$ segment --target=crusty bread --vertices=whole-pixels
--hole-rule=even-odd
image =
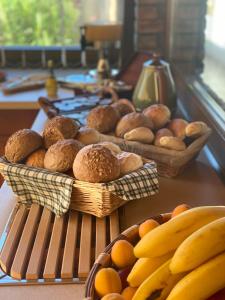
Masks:
[[[153,128],[153,124],[151,120],[141,113],[140,113],[132,112],[134,113],[130,113],[121,118],[121,119],[118,123],[116,129],[116,136],[120,137],[124,137],[124,134],[130,131],[135,128],[140,127],[146,127],[151,129]]]
[[[118,101],[114,102],[111,106],[118,110],[119,113],[121,117],[122,117],[127,114],[133,112],[135,112],[136,111],[134,105],[127,99],[119,99]]]
[[[121,152],[122,151],[119,146],[111,142],[109,142],[105,141],[105,142],[98,143],[98,145],[101,145],[109,149],[113,154],[117,154]]]
[[[150,128],[143,127],[140,127],[133,129],[130,131],[126,133],[125,132],[124,138],[125,140],[132,141],[137,141],[143,143],[150,144],[152,143],[154,139],[154,135]]]
[[[195,121],[197,122],[192,122],[187,125],[185,129],[185,133],[187,137],[197,138],[198,137],[204,134],[208,131],[208,127],[205,122],[199,121]]]
[[[156,130],[165,126],[169,121],[171,117],[171,113],[168,107],[162,104],[155,104],[146,108],[143,112],[144,115],[151,119],[152,123],[153,121],[154,129]]]
[[[160,146],[160,138],[164,136],[173,136],[173,135],[172,131],[167,128],[161,128],[163,129],[159,129],[156,133],[154,143],[155,146]]]
[[[75,120],[65,117],[61,116],[57,116],[52,119],[48,120],[45,126],[44,130],[43,135],[45,146],[47,148],[56,143],[57,141],[67,139],[72,139],[76,137],[79,127]]]
[[[137,155],[137,154],[125,152],[122,152],[117,155],[120,165],[120,169],[121,175],[129,174],[130,173],[142,167],[143,166],[143,162],[141,156]]]
[[[186,149],[186,145],[185,144],[180,138],[171,136],[165,136],[160,138],[160,146],[168,149],[173,150],[182,151]]]
[[[44,168],[44,159],[46,152],[46,150],[42,148],[40,149],[39,149],[30,154],[27,159],[25,164],[28,166],[40,168]]]
[[[68,139],[66,140],[61,140],[51,146],[46,153],[44,161],[44,167],[52,171],[61,172],[65,172],[72,168],[73,164],[73,162],[77,154],[82,147],[83,145],[78,141],[72,139]]]
[[[87,117],[87,127],[96,129],[98,132],[103,133],[107,133],[113,131],[115,128],[120,116],[117,110],[111,106],[98,106],[90,111]]]
[[[79,151],[74,161],[73,168],[74,175],[76,179],[83,181],[95,183],[104,182],[108,182],[117,179],[120,175],[120,165],[118,159],[114,156],[110,150],[100,145],[88,145]]]
[[[76,140],[80,141],[81,143],[85,145],[94,144],[98,143],[100,139],[100,135],[98,131],[92,128],[85,127],[81,127],[78,132],[77,137],[76,135]]]
[[[28,129],[23,129],[18,131],[11,135],[7,141],[5,148],[5,155],[8,161],[14,163],[20,162],[24,160],[26,158],[33,152],[39,148],[43,147],[43,140],[41,136],[39,134],[32,130]]]
[[[183,140],[185,137],[185,129],[188,124],[189,123],[185,120],[180,118],[175,118],[177,119],[172,119],[169,123],[167,127],[168,129],[172,131],[174,136],[179,138]]]

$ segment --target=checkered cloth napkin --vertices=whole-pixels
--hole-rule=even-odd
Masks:
[[[18,202],[29,205],[33,203],[37,203],[48,208],[59,216],[63,215],[69,209],[74,178],[71,177],[64,174],[51,172],[44,169],[33,168],[22,164],[13,164],[8,162],[5,158],[0,158],[0,171],[15,194],[19,196]],[[158,192],[159,186],[156,166],[155,162],[145,163],[143,167],[136,171],[111,182],[101,184],[103,189],[107,190],[117,195],[127,201],[137,199],[144,197],[150,196]]]

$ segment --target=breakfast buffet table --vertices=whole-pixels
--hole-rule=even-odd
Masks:
[[[203,205],[225,205],[225,187],[223,182],[210,164],[204,151],[203,150],[199,158],[187,168],[183,174],[173,179],[167,178],[159,178],[160,190],[159,194],[153,196],[149,199],[128,202],[128,204],[119,209],[120,230],[122,231],[128,227],[144,219],[156,214],[169,211],[178,204],[182,203],[186,203],[192,206]],[[59,300],[68,299],[74,299],[78,300],[83,298],[84,292],[84,285],[80,284],[60,284],[56,285],[18,285],[8,286],[2,285],[0,289],[0,299],[10,300],[11,299],[23,300],[30,299],[34,300],[37,299]],[[5,225],[16,203],[16,198],[5,182],[0,189],[0,234],[2,234]],[[42,131],[45,122],[47,118],[44,112],[40,110],[32,127],[36,131]]]

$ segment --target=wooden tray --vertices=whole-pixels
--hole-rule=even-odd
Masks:
[[[118,210],[108,217],[100,219],[86,214],[73,211],[69,211],[65,216],[58,218],[47,209],[35,204],[28,208],[23,205],[17,206],[13,212],[1,238],[0,245],[1,250],[0,257],[0,263],[2,270],[0,273],[0,285],[21,284],[45,284],[68,283],[83,283],[87,277],[95,260],[104,249],[106,245],[112,241],[119,233],[119,225]]]

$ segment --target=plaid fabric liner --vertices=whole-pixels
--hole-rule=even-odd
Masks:
[[[63,215],[69,209],[74,178],[61,173],[54,173],[44,169],[33,168],[22,164],[13,164],[8,162],[5,158],[1,158],[0,163],[4,165],[4,167],[1,172],[8,184],[12,189],[15,194],[19,196],[19,202],[25,204],[29,205],[33,203],[37,203],[48,208],[49,209],[59,216]],[[119,196],[127,201],[131,200],[140,199],[140,198],[150,196],[158,192],[159,186],[157,171],[155,162],[151,162],[145,164],[142,168],[130,174],[124,176],[114,181],[107,183],[102,183],[102,188],[107,190]]]

